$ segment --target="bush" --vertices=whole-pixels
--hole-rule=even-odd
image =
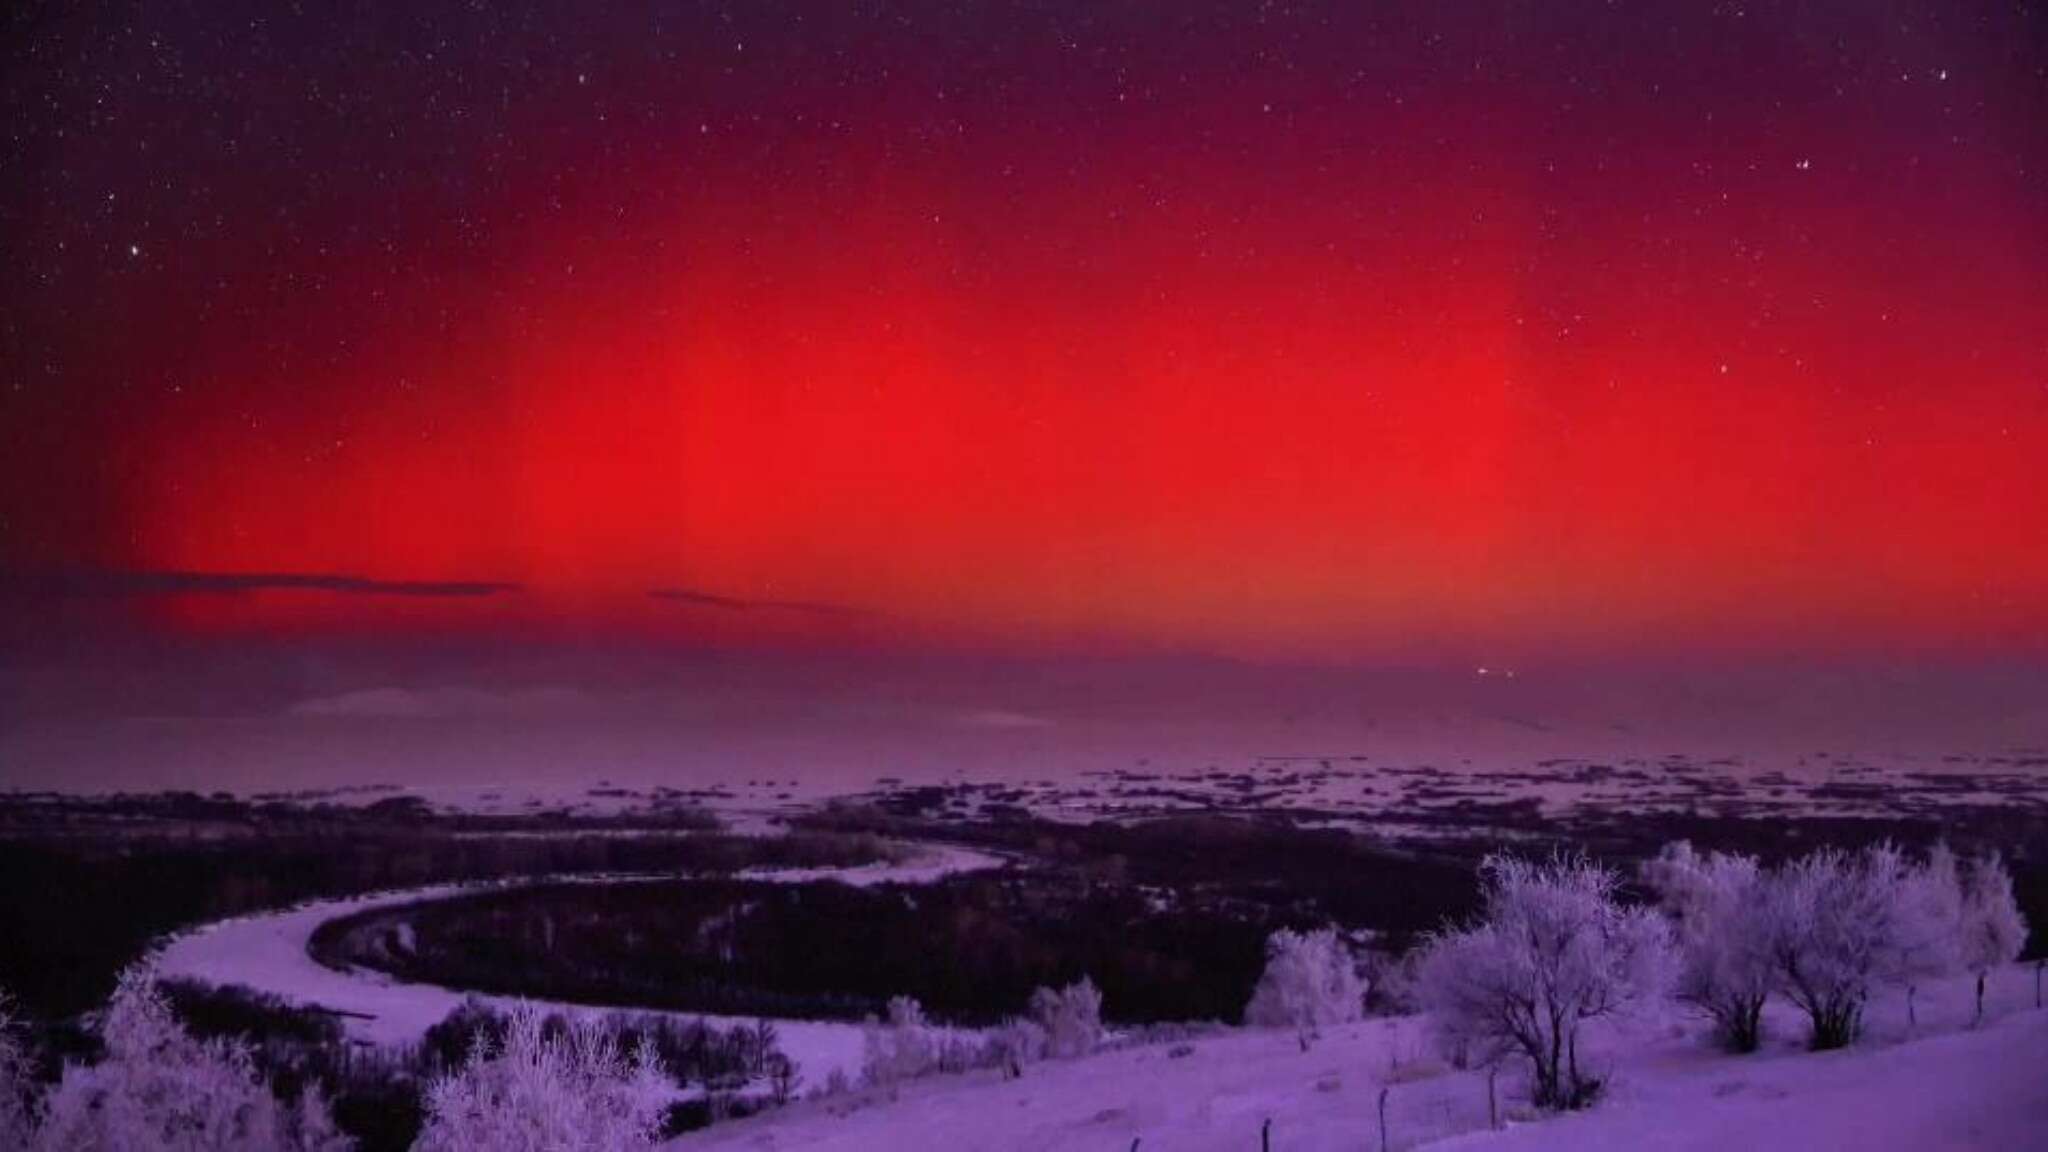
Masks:
[[[131,969],[122,975],[98,1028],[107,1055],[98,1065],[69,1065],[50,1094],[32,1146],[43,1152],[85,1152],[100,1149],[202,1148],[219,1152],[276,1152],[279,1148],[326,1152],[350,1146],[334,1127],[323,1096],[305,1091],[293,1109],[282,1108],[260,1076],[245,1046],[229,1040],[197,1040],[180,1027],[165,997],[145,970]]]
[[[1085,978],[1060,990],[1041,987],[1035,990],[1030,1001],[1031,1016],[1046,1035],[1046,1053],[1049,1057],[1070,1058],[1091,1053],[1100,1045],[1104,1031],[1101,1020],[1102,996],[1090,979]]]
[[[925,1074],[935,1068],[937,1044],[920,1004],[913,997],[899,996],[889,1000],[887,1019],[881,1022],[869,1020],[863,1028],[863,1082],[874,1086],[887,1087]]]
[[[1045,1029],[1035,1021],[1027,1018],[1012,1018],[997,1029],[990,1039],[993,1060],[1012,1078],[1021,1076],[1024,1066],[1045,1059],[1048,1041]]]
[[[570,1021],[551,1032],[538,1009],[522,1005],[510,1013],[502,1041],[476,1045],[459,1071],[436,1080],[427,1090],[427,1121],[416,1147],[419,1152],[468,1152],[473,1149],[547,1149],[551,1152],[613,1152],[649,1148],[661,1135],[667,1109],[679,1094],[673,1082],[659,1070],[652,1048],[642,1043],[629,1058],[621,1054],[614,1032],[589,1018]]]
[[[1352,1022],[1361,1017],[1366,990],[1349,947],[1333,929],[1301,933],[1283,929],[1272,934],[1267,941],[1267,965],[1244,1012],[1245,1024],[1255,1027],[1289,1027],[1311,1032],[1323,1026]]]

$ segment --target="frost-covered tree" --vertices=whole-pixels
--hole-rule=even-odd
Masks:
[[[935,1063],[937,1047],[932,1030],[918,1001],[908,996],[897,996],[888,1001],[886,1018],[880,1022],[870,1019],[863,1029],[863,1080],[870,1085],[885,1087],[925,1074]]]
[[[1267,964],[1244,1012],[1245,1024],[1256,1027],[1290,1027],[1310,1032],[1323,1026],[1355,1021],[1361,1017],[1366,990],[1349,947],[1332,928],[1303,933],[1284,929],[1274,932],[1266,942]]]
[[[22,1039],[10,996],[0,989],[0,1148],[27,1148],[35,1126],[35,1078],[31,1057]]]
[[[678,1093],[648,1045],[641,1044],[630,1057],[622,1053],[613,1032],[595,1019],[549,1022],[530,1004],[513,1009],[501,1042],[477,1045],[460,1069],[431,1083],[426,1094],[426,1123],[414,1147],[417,1152],[463,1152],[484,1148],[522,1152],[613,1152],[649,1148],[660,1136],[667,1109]]]
[[[1057,1058],[1068,1058],[1092,1053],[1100,1044],[1103,1034],[1101,1015],[1102,996],[1091,980],[1084,976],[1081,980],[1059,990],[1042,987],[1034,991],[1030,1004],[1032,1018],[1046,1032],[1046,1055]]]
[[[1751,856],[1714,852],[1699,854],[1685,840],[1667,844],[1658,856],[1642,864],[1641,878],[1673,920],[1679,958],[1675,995],[1709,1017],[1721,1042],[1735,1052],[1755,1052],[1762,1037],[1762,1011],[1776,978],[1769,921],[1761,912],[1769,877]]]
[[[2027,939],[2027,923],[2015,900],[2012,878],[2001,856],[1994,851],[1976,859],[1971,866],[1961,902],[1960,958],[1963,965],[1976,976],[1974,1024],[1982,1021],[1986,979],[1990,971],[2017,958]]]
[[[148,971],[134,967],[123,974],[101,1018],[99,1031],[106,1055],[97,1065],[70,1065],[50,1095],[33,1146],[41,1152],[82,1152],[109,1148],[187,1152],[271,1152],[296,1146],[296,1128],[267,1088],[243,1045],[222,1040],[200,1041],[182,1029]]]
[[[1899,895],[1910,877],[1904,859],[1892,845],[1878,844],[1854,854],[1827,847],[1781,866],[1765,903],[1781,990],[1810,1020],[1810,1046],[1816,1050],[1845,1047],[1860,1035],[1864,1008],[1873,984],[1897,971],[1902,950],[1912,934],[1905,927],[1906,904]]]
[[[1951,975],[1960,969],[1963,890],[1954,853],[1944,842],[1935,844],[1923,865],[1905,870],[1895,891],[1896,936],[1884,953],[1883,977],[1906,988],[1909,1024],[1917,1025],[1917,988],[1922,981]]]
[[[1514,1053],[1527,1060],[1532,1068],[1535,1102],[1542,1107],[1575,1108],[1588,1105],[1601,1084],[1581,1067],[1577,1042],[1585,1020],[1624,1011],[1660,993],[1669,981],[1672,951],[1669,926],[1654,910],[1626,908],[1617,901],[1617,873],[1580,856],[1557,856],[1544,864],[1496,854],[1481,865],[1483,910],[1469,926],[1440,932],[1427,943],[1418,970],[1418,998],[1441,1032],[1454,1046],[1479,1047],[1487,1060]]]

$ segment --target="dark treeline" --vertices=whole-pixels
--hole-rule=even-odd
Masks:
[[[873,837],[831,835],[761,838],[660,827],[626,830],[563,820],[511,829],[479,830],[467,818],[436,818],[409,808],[402,811],[263,809],[231,802],[201,801],[207,811],[168,816],[161,805],[123,802],[95,808],[74,804],[55,820],[0,819],[0,983],[32,1017],[53,1021],[93,1007],[106,997],[119,970],[140,956],[160,935],[187,925],[311,899],[449,881],[574,873],[653,872],[728,873],[750,867],[847,865],[882,860],[891,850]]]
[[[1033,989],[1092,977],[1114,1016],[1127,1021],[1235,1019],[1263,967],[1263,940],[1282,921],[1259,905],[1226,909],[1165,898],[1129,885],[1090,884],[1042,873],[958,877],[917,887],[698,881],[525,887],[368,912],[322,926],[311,947],[322,962],[363,964],[413,979],[504,994],[729,1015],[853,1019],[880,1012],[892,995],[915,996],[935,1018],[962,1024],[988,1024],[1024,1011]]]
[[[1257,908],[1263,917],[1309,924],[1328,922],[1374,931],[1398,948],[1414,936],[1477,906],[1473,866],[1488,845],[1450,841],[1428,845],[1397,845],[1341,828],[1306,828],[1285,817],[1195,813],[1128,823],[1104,821],[1076,825],[1018,814],[992,820],[964,821],[907,816],[880,806],[831,806],[799,822],[805,829],[945,840],[1033,859],[1045,868],[1098,882],[1167,890],[1212,907]]]
[[[1356,815],[1295,809],[1265,812],[1221,810],[1130,822],[1063,823],[1015,809],[971,821],[942,811],[948,790],[932,787],[887,794],[869,803],[832,804],[800,821],[801,828],[945,841],[1018,854],[1083,875],[1264,904],[1285,914],[1375,930],[1387,950],[1402,951],[1419,935],[1477,908],[1474,867],[1486,854],[1507,848],[1536,857],[1556,850],[1584,852],[1629,871],[1669,842],[1684,839],[1703,849],[1747,853],[1773,863],[1827,844],[1850,848],[1887,840],[1918,851],[1941,839],[1964,854],[1996,849],[2008,858],[2019,903],[2032,928],[2027,956],[2048,955],[2048,807],[2008,806],[1926,815],[1875,817],[1728,815],[1705,811],[1626,812],[1591,807],[1547,815],[1530,807],[1504,826],[1501,805],[1475,805],[1469,826],[1444,815],[1436,835],[1424,843],[1360,831],[1302,824]]]
[[[945,839],[1011,855],[1029,866],[1000,875],[966,875],[918,888],[855,890],[833,885],[683,885],[580,887],[485,895],[333,925],[315,939],[316,954],[380,966],[409,977],[469,987],[600,1003],[647,1003],[691,1011],[846,1018],[878,1012],[891,995],[911,995],[941,1020],[986,1024],[1021,1010],[1032,989],[1090,977],[1102,988],[1110,1015],[1129,1022],[1237,1019],[1262,968],[1264,937],[1276,928],[1334,924],[1373,931],[1391,951],[1474,905],[1476,845],[1424,851],[1393,848],[1349,831],[1297,828],[1286,822],[1202,815],[1127,824],[1073,825],[1022,819],[968,823],[907,818],[878,809],[837,807],[801,823],[812,833]],[[401,919],[412,923],[411,951],[388,949]]]

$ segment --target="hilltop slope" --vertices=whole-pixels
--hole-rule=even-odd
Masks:
[[[988,1073],[930,1078],[898,1089],[818,1101],[692,1134],[674,1143],[674,1149],[847,1151],[893,1148],[1049,1152],[1155,1149],[1188,1152],[1257,1149],[1262,1121],[1271,1120],[1274,1152],[1349,1152],[1378,1146],[1378,1094],[1385,1087],[1391,1149],[1431,1144],[1478,1150],[1726,1149],[2011,1150],[2048,1147],[2048,1012],[2032,1011],[2032,974],[2015,969],[1995,979],[1990,1022],[1971,1031],[1967,981],[1953,981],[1921,992],[1920,1028],[1908,1030],[1895,995],[1873,1002],[1868,1041],[1851,1051],[1814,1055],[1798,1049],[1796,1021],[1774,1016],[1775,1038],[1763,1054],[1726,1056],[1705,1046],[1696,1020],[1654,1021],[1599,1036],[1597,1060],[1614,1073],[1609,1098],[1590,1114],[1536,1118],[1518,1103],[1521,1086],[1504,1073],[1499,1085],[1506,1130],[1488,1131],[1484,1075],[1447,1069],[1433,1056],[1420,1019],[1381,1019],[1330,1030],[1305,1053],[1292,1033],[1231,1030],[1193,1041],[1181,1056],[1169,1045],[1148,1045],[1032,1067],[1016,1082]]]

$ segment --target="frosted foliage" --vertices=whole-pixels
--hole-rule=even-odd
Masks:
[[[512,1012],[501,1044],[478,1047],[459,1071],[435,1081],[426,1092],[426,1125],[414,1147],[421,1152],[462,1152],[485,1148],[510,1152],[607,1152],[649,1148],[660,1135],[667,1107],[678,1095],[675,1085],[659,1068],[651,1050],[643,1046],[628,1057],[621,1052],[612,1031],[596,1021],[545,1022],[536,1008],[522,1004]]]
[[[1046,1056],[1048,1039],[1045,1029],[1034,1020],[1013,1017],[997,1029],[991,1039],[991,1052],[995,1062],[1015,1072],[1025,1065],[1042,1059]]]
[[[1914,876],[1895,847],[1879,844],[1854,854],[1824,848],[1783,866],[1764,906],[1781,986],[1787,998],[1810,1018],[1812,1046],[1820,1048],[1838,1047],[1853,1041],[1860,1032],[1864,1005],[1875,980],[1895,978],[1921,929],[1913,925],[1906,892]]]
[[[1623,908],[1615,898],[1618,879],[1613,871],[1580,857],[1557,857],[1544,864],[1495,855],[1482,864],[1483,912],[1470,926],[1436,935],[1426,947],[1418,971],[1418,998],[1451,1048],[1487,1060],[1514,1054],[1530,1061],[1538,1105],[1576,1108],[1590,1102],[1600,1085],[1579,1063],[1579,1027],[1587,1019],[1621,1012],[1660,994],[1669,982],[1672,950],[1668,925],[1652,910]]]
[[[2016,904],[2011,876],[2001,857],[1994,853],[1977,860],[1970,869],[1967,891],[1962,901],[1960,944],[1963,965],[1972,972],[1983,973],[2017,958],[2026,941],[2028,924]]]
[[[1085,978],[1058,991],[1041,987],[1034,992],[1031,1001],[1031,1017],[1046,1033],[1046,1055],[1055,1058],[1067,1058],[1089,1054],[1100,1045],[1103,1033],[1101,1018],[1102,996],[1091,979]]]
[[[863,1079],[872,1085],[887,1086],[922,1075],[931,1069],[936,1061],[937,1046],[933,1032],[918,1001],[911,997],[899,996],[889,1000],[886,1020],[879,1023],[871,1020],[863,1027]]]
[[[1897,936],[1887,954],[1887,977],[1910,986],[1920,980],[1953,974],[1960,969],[1963,892],[1956,857],[1945,843],[1933,846],[1924,865],[1908,871],[1897,890]]]
[[[1361,1016],[1365,989],[1349,948],[1333,929],[1301,933],[1283,929],[1272,934],[1266,944],[1267,964],[1245,1011],[1245,1023],[1257,1027],[1290,1027],[1306,1029],[1355,1021]]]
[[[2016,959],[2026,943],[2027,924],[2015,901],[2011,877],[2001,857],[1994,852],[1975,861],[1960,899],[1957,960],[1976,976],[1974,1020],[1979,1023],[1983,1019],[1986,982],[1992,969]]]
[[[1760,913],[1769,879],[1752,856],[1719,853],[1697,854],[1689,843],[1679,840],[1642,865],[1642,878],[1673,922],[1678,955],[1675,995],[1711,1018],[1724,1044],[1737,1051],[1753,1051],[1761,1040],[1762,1009],[1776,980],[1769,920]]]
[[[95,1066],[69,1066],[45,1103],[45,1120],[32,1145],[42,1152],[80,1152],[112,1148],[172,1152],[267,1152],[295,1146],[295,1128],[261,1080],[245,1048],[220,1041],[198,1041],[185,1032],[146,971],[132,969],[123,975],[103,1014],[100,1029],[106,1057]]]

